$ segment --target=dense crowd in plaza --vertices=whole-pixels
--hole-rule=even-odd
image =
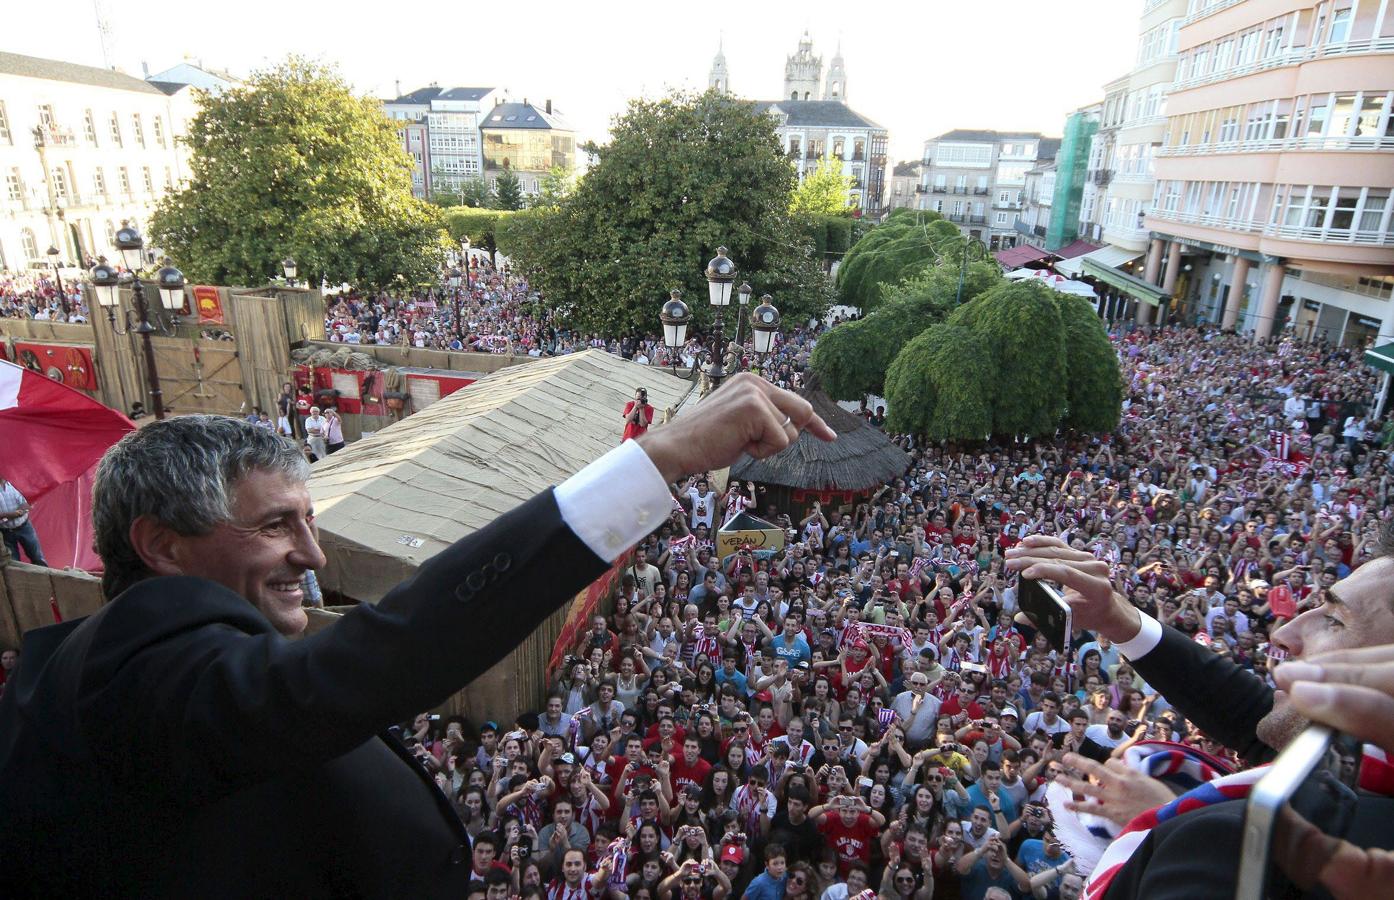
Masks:
[[[78,323],[89,321],[80,283],[73,281],[64,281],[60,287],[57,280],[49,273],[8,273],[0,270],[0,318],[18,318]],[[66,312],[63,306],[66,299]]]
[[[785,515],[750,484],[719,491],[706,472],[672,486],[680,509],[639,548],[612,611],[596,617],[555,676],[545,708],[503,725],[417,717],[406,737],[468,824],[478,890],[486,895],[667,897],[844,898],[869,890],[887,898],[1077,897],[1084,881],[1056,829],[1061,811],[1045,802],[1046,785],[1066,771],[1066,752],[1102,762],[1158,739],[1183,743],[1230,767],[1242,765],[1236,753],[1193,725],[1145,682],[1107,638],[1081,632],[1068,655],[1056,652],[1017,613],[1016,576],[1004,568],[1005,553],[1029,534],[1055,535],[1109,563],[1115,588],[1141,610],[1260,675],[1282,654],[1268,639],[1277,626],[1322,603],[1330,586],[1375,553],[1391,485],[1390,433],[1364,418],[1377,382],[1354,350],[1283,340],[1261,345],[1211,330],[1121,331],[1115,339],[1128,389],[1122,423],[1113,435],[964,448],[922,445],[898,436],[914,461],[904,476],[862,504]],[[748,507],[790,530],[789,546],[781,552],[714,557],[714,531],[732,514]],[[806,359],[807,340],[786,344],[791,369]]]

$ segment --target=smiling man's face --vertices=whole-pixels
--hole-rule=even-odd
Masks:
[[[1334,650],[1394,643],[1394,592],[1388,587],[1394,575],[1394,557],[1380,557],[1364,564],[1348,577],[1334,585],[1328,593],[1332,601],[1301,614],[1274,632],[1273,642],[1287,651],[1291,659],[1301,659]],[[1260,722],[1257,731],[1259,738],[1276,750],[1285,747],[1308,723],[1290,707],[1285,692],[1279,691],[1274,694],[1273,708]]]

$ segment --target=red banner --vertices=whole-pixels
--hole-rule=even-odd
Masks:
[[[2,340],[0,340],[0,361],[9,361],[8,352],[6,343]]]
[[[57,382],[84,391],[96,391],[98,387],[91,348],[79,345],[45,344],[15,341],[16,362]]]
[[[200,324],[225,324],[224,313],[218,289],[212,286],[193,286],[192,291],[197,309]]]
[[[547,669],[549,679],[555,674],[567,655],[574,649],[579,638],[589,626],[589,622],[599,609],[602,600],[611,593],[621,574],[629,564],[631,555],[627,553],[604,574],[573,599],[565,621],[554,645]]]

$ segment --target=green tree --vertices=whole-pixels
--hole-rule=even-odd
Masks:
[[[461,200],[463,205],[479,209],[492,208],[494,204],[494,195],[486,180],[479,177],[468,177],[461,183]]]
[[[743,280],[750,282],[758,293],[770,293],[787,323],[825,314],[832,294],[809,240],[787,210],[794,177],[776,137],[772,120],[748,103],[711,90],[703,95],[673,94],[655,100],[637,99],[612,123],[610,143],[590,149],[597,160],[571,194],[554,207],[533,209],[512,218],[499,234],[501,249],[513,258],[564,321],[576,327],[610,333],[658,330],[657,313],[671,288],[683,289],[699,327],[713,321],[703,270],[718,246],[727,246]]]
[[[818,341],[810,363],[821,375],[825,389],[836,400],[858,400],[869,394],[882,395],[888,369],[907,342],[931,326],[942,321],[953,309],[957,301],[960,264],[950,257],[937,265],[916,273],[896,284],[884,287],[882,299],[874,310],[859,320],[840,325]],[[991,263],[973,260],[964,271],[964,299],[972,299],[1002,282],[999,267]]]
[[[848,193],[853,183],[852,177],[842,173],[842,162],[829,157],[821,160],[814,172],[806,174],[793,190],[790,203],[790,210],[793,215],[810,217],[825,215],[850,214],[854,206],[849,199]]]
[[[572,189],[572,178],[571,173],[561,166],[553,166],[541,180],[539,187],[539,192],[532,205],[536,207],[558,207]]]
[[[923,435],[933,441],[952,438],[981,440],[989,437],[993,424],[992,398],[996,391],[998,380],[990,348],[982,335],[968,327],[940,323],[927,329],[907,343],[886,374],[886,398],[889,405],[887,426],[892,430]]]
[[[466,207],[454,207],[445,212],[445,224],[453,246],[458,247],[461,238],[468,238],[473,246],[487,249],[491,252],[497,248],[496,232],[499,221],[514,214],[507,211],[477,209]]]
[[[872,229],[847,252],[838,271],[837,282],[841,302],[869,313],[880,300],[883,288],[948,260],[958,260],[964,239],[957,228],[934,212],[921,212],[919,222],[902,217]]]
[[[1125,389],[1116,353],[1103,324],[1092,305],[1082,297],[1057,292],[1055,299],[1064,328],[1067,377],[1065,426],[1084,433],[1106,433],[1118,428]]]
[[[383,286],[402,280],[415,284],[432,279],[440,263],[440,209],[412,196],[412,159],[399,144],[394,125],[382,114],[379,101],[355,95],[334,69],[292,58],[219,95],[205,95],[185,140],[191,152],[189,184],[161,201],[151,219],[151,236],[195,282],[231,285],[259,284],[280,270],[279,260],[292,255],[307,279]]]
[[[508,166],[504,166],[494,183],[494,205],[496,209],[502,210],[515,211],[523,208],[523,196],[520,182],[517,176]]]

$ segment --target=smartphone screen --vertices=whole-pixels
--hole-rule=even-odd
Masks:
[[[1037,580],[1020,578],[1018,588],[1018,604],[1020,609],[1028,618],[1035,629],[1044,634],[1052,647],[1062,653],[1068,652],[1072,633],[1072,614],[1069,606],[1054,588]]]
[[[1345,838],[1354,817],[1361,756],[1361,742],[1322,726],[1309,726],[1279,756],[1265,776],[1253,788],[1247,802],[1236,900],[1262,900],[1301,895],[1315,886],[1315,879],[1327,860],[1313,858],[1313,849],[1326,843],[1314,840],[1313,829],[1333,838]]]

